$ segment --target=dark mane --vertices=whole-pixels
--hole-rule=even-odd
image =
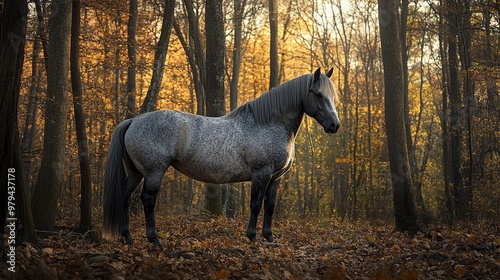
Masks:
[[[312,77],[311,73],[296,78],[271,89],[254,100],[246,103],[240,106],[229,113],[227,117],[233,117],[238,115],[243,112],[245,113],[252,112],[255,122],[260,124],[264,124],[272,122],[278,119],[286,113],[292,110],[297,110],[299,106],[302,106],[302,94],[307,93],[309,89]]]

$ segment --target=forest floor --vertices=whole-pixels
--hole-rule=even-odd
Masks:
[[[5,260],[0,265],[0,279],[225,279],[460,279],[500,279],[500,226],[472,225],[452,228],[444,227],[432,228],[433,238],[429,239],[421,235],[411,237],[404,233],[394,232],[391,226],[353,225],[331,221],[322,222],[280,221],[274,224],[274,231],[277,242],[272,244],[264,242],[250,244],[245,235],[246,222],[243,218],[235,219],[178,216],[174,217],[157,217],[157,223],[164,250],[149,245],[145,237],[143,219],[138,217],[132,218],[131,230],[136,242],[133,247],[89,237],[93,233],[81,234],[68,227],[59,227],[56,232],[41,235],[42,248],[36,248],[30,244],[16,247],[16,273],[8,272]],[[101,232],[95,231],[94,237]]]

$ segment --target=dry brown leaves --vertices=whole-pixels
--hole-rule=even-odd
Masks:
[[[133,218],[134,222],[131,226],[136,243],[133,247],[125,246],[118,242],[92,241],[66,228],[42,238],[44,249],[37,249],[30,245],[21,246],[16,249],[17,257],[16,274],[8,272],[4,261],[0,266],[0,278],[5,279],[131,279],[458,279],[500,279],[500,235],[498,226],[452,229],[441,227],[433,229],[434,238],[429,239],[422,236],[410,237],[406,234],[395,232],[389,227],[355,226],[330,222],[321,224],[291,221],[279,222],[274,227],[277,243],[273,244],[266,243],[250,244],[244,234],[246,223],[243,219],[223,219],[199,217],[182,217],[164,218],[158,217],[159,233],[165,248],[161,250],[148,244],[144,235],[144,228],[140,218]]]

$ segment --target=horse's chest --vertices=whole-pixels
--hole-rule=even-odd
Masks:
[[[246,156],[248,161],[252,167],[257,168],[260,166],[272,166],[275,172],[277,172],[288,165],[293,158],[294,154],[294,143],[284,136],[280,137],[268,137],[264,139],[260,139],[257,137],[254,141],[250,141],[250,144],[246,151]]]

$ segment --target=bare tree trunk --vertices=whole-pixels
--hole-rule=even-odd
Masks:
[[[246,0],[234,0],[234,15],[233,19],[234,29],[233,56],[232,75],[230,83],[230,110],[235,109],[238,105],[238,87],[240,71],[241,61],[242,30],[243,13],[246,5]],[[238,188],[234,186],[224,186],[226,195],[224,195],[226,204],[226,216],[231,218],[235,216],[238,208],[237,202]]]
[[[73,0],[72,13],[71,38],[70,63],[71,77],[71,84],[73,96],[73,101],[75,126],[78,150],[78,156],[80,168],[80,187],[81,191],[80,206],[80,223],[79,230],[84,233],[92,228],[92,188],[91,171],[88,150],[88,145],[85,121],[85,115],[83,109],[82,91],[81,76],[79,64],[79,53],[80,45],[79,41],[80,29],[80,0]]]
[[[417,145],[417,137],[419,133],[422,121],[422,117],[425,105],[423,97],[424,77],[424,48],[426,29],[422,30],[422,35],[420,45],[420,74],[419,97],[419,110],[417,122],[415,130],[415,134],[411,152],[415,158],[415,148]],[[429,212],[428,212],[423,199],[422,192],[422,179],[423,171],[425,171],[427,162],[426,155],[428,155],[428,150],[425,150],[423,159],[420,168],[416,168],[417,166],[413,169],[413,181],[415,188],[415,197],[417,209],[421,217],[428,217]],[[431,120],[431,124],[429,134],[428,144],[427,146],[429,150],[432,147],[431,135],[430,131],[432,131],[433,120]],[[416,161],[416,158],[413,159]]]
[[[447,8],[448,25],[449,29],[448,42],[449,85],[448,92],[451,105],[450,135],[451,172],[452,170],[451,176],[453,187],[452,191],[454,200],[454,210],[456,217],[460,219],[463,218],[463,209],[464,205],[462,205],[464,192],[463,191],[461,172],[461,125],[460,114],[462,101],[460,97],[458,63],[459,65],[457,42],[458,32],[457,9],[455,1],[447,0],[446,8]]]
[[[303,217],[304,214],[303,209],[304,211],[303,205],[303,201],[304,197],[302,194],[300,180],[300,173],[299,162],[295,163],[295,186],[297,186],[297,210],[300,216]]]
[[[381,39],[383,65],[384,69],[385,97],[385,116],[392,184],[396,230],[401,231],[407,231],[411,233],[416,233],[420,228],[418,224],[414,202],[413,202],[411,173],[406,142],[406,137],[404,121],[404,99],[403,92],[404,82],[401,49],[399,36],[398,11],[398,6],[394,7],[394,1],[390,0],[378,0],[379,18],[379,24]]]
[[[0,183],[0,237],[0,258],[4,259],[7,254],[4,244],[5,223],[8,219],[8,226],[13,226],[13,230],[21,229],[18,222],[23,224],[25,240],[37,244],[37,239],[33,222],[28,192],[26,187],[21,155],[17,116],[18,104],[23,64],[28,10],[27,1],[17,0],[5,0],[3,9],[0,13],[0,124],[3,130],[0,136]],[[15,244],[8,243],[11,246],[21,245],[21,240],[15,238]],[[13,206],[14,210],[8,209],[8,206]]]
[[[47,71],[48,63],[48,48],[47,43],[46,28],[45,24],[43,10],[42,12],[41,0],[35,0],[35,4],[37,15],[38,27],[37,32],[40,37],[42,44],[44,56],[44,64],[46,72],[49,72]]]
[[[409,48],[407,44],[407,24],[409,4],[409,0],[402,0],[401,11],[401,17],[400,38],[402,53],[403,77],[403,85],[404,107],[404,118],[406,137],[406,141],[408,153],[410,164],[410,170],[413,172],[416,168],[416,163],[412,139],[409,103],[409,79],[408,62],[408,58]]]
[[[441,123],[441,134],[442,156],[443,179],[444,183],[445,201],[445,206],[446,210],[445,219],[448,225],[452,225],[454,218],[453,195],[450,180],[451,168],[449,145],[450,147],[448,121],[448,92],[449,88],[448,84],[449,78],[449,72],[447,56],[447,42],[446,35],[444,19],[446,16],[439,14],[439,44],[441,64],[442,103],[440,123]],[[443,2],[440,0],[440,6],[443,6]]]
[[[127,41],[128,58],[127,77],[127,118],[130,118],[134,116],[136,112],[135,106],[136,100],[136,61],[136,31],[138,8],[138,4],[137,0],[130,0],[129,10],[129,14],[127,26],[127,32],[128,36]]]
[[[27,113],[25,123],[23,130],[23,136],[21,142],[21,151],[24,153],[31,153],[33,149],[34,142],[34,138],[36,130],[37,124],[36,119],[38,103],[38,95],[40,87],[40,81],[39,77],[40,75],[38,69],[39,63],[38,65],[40,46],[40,40],[38,35],[37,35],[33,44],[32,62],[31,77],[29,95],[29,99],[28,104],[26,109]],[[31,182],[30,159],[26,160],[25,158],[24,163],[24,169],[26,176],[26,184],[29,189]]]
[[[198,16],[194,14],[193,5],[192,0],[184,0],[185,8],[186,8],[189,30],[186,37],[189,39],[185,39],[182,33],[181,28],[175,18],[174,19],[173,24],[175,32],[186,54],[191,70],[196,95],[197,105],[196,115],[205,115],[205,107],[206,103],[205,98],[205,61],[204,52],[201,35],[199,28]]]
[[[279,84],[278,53],[278,21],[277,0],[269,0],[269,10],[270,32],[270,83],[269,88],[273,88]]]
[[[165,60],[168,49],[173,22],[174,18],[175,0],[165,0],[165,4],[161,32],[159,40],[157,46],[153,63],[153,72],[150,85],[146,96],[140,110],[141,113],[152,111],[155,109],[156,104],[163,77]]]
[[[459,2],[459,10],[460,30],[458,38],[460,52],[461,66],[464,81],[463,88],[464,111],[466,120],[466,125],[465,127],[467,131],[466,138],[466,144],[467,152],[466,163],[464,163],[464,172],[466,175],[466,180],[462,182],[463,199],[460,203],[464,212],[462,215],[464,219],[470,219],[470,213],[471,215],[473,193],[472,188],[474,181],[475,166],[474,165],[474,150],[473,139],[474,135],[473,126],[473,117],[475,105],[475,83],[473,75],[471,72],[473,66],[472,63],[471,47],[472,33],[471,19],[472,13],[469,1]]]
[[[116,124],[120,123],[122,120],[120,109],[121,105],[120,98],[120,77],[121,73],[120,64],[120,49],[119,45],[117,45],[115,51],[115,60],[114,81],[114,86],[113,90],[114,94],[114,104],[115,120]]]
[[[206,108],[206,115],[211,117],[220,116],[225,114],[224,83],[225,40],[224,25],[224,17],[222,9],[222,0],[206,1],[206,13],[205,17],[206,35],[206,87],[205,85],[207,99]],[[212,213],[218,215],[222,215],[222,192],[219,186],[211,184],[206,184],[206,201],[208,210]]]
[[[230,110],[235,109],[238,105],[238,87],[240,71],[241,61],[241,55],[242,33],[242,25],[243,13],[245,6],[246,0],[234,0],[234,19],[233,17],[234,31],[233,61],[232,70],[232,75],[230,83]]]
[[[357,180],[358,174],[358,144],[359,122],[359,90],[356,86],[355,95],[355,101],[354,108],[355,106],[354,127],[354,135],[352,147],[352,156],[353,160],[352,165],[351,179],[352,187],[352,208],[351,206],[352,215],[349,217],[354,221],[358,221],[358,200],[357,202],[358,192]]]
[[[64,183],[65,155],[65,142],[68,100],[67,94],[68,90],[69,58],[71,15],[71,9],[72,3],[64,0],[54,0],[51,5],[52,15],[50,19],[50,43],[48,52],[49,56],[49,62],[47,76],[47,93],[45,117],[44,140],[44,145],[41,165],[40,170],[32,197],[32,206],[34,222],[37,229],[48,230],[52,230],[54,225],[59,197]]]

